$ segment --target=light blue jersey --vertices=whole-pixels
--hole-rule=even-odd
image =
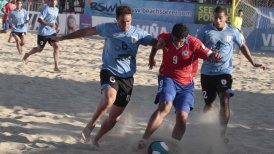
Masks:
[[[57,7],[51,7],[47,5],[45,6],[44,6],[40,12],[39,17],[39,18],[44,20],[50,23],[56,23],[57,21],[58,13],[59,11]],[[38,30],[38,35],[44,36],[48,36],[53,34],[57,31],[49,26],[43,25],[45,24],[40,24]]]
[[[20,11],[17,9],[15,9],[9,13],[8,16],[9,22],[13,24],[14,26],[15,24],[15,28],[12,29],[12,32],[21,32],[19,33],[27,32],[27,23],[29,19],[29,17],[27,11],[25,9],[21,9]]]
[[[204,27],[200,30],[198,34],[198,38],[202,41],[207,48],[212,49],[212,50],[221,54],[223,58],[218,62],[208,61],[210,60],[204,60],[201,70],[201,74],[210,75],[231,74],[232,72],[232,63],[233,47],[234,41],[238,46],[242,46],[244,39],[241,33],[234,27],[227,24],[225,26],[222,31],[218,31],[214,25],[213,24],[209,24]]]
[[[96,26],[96,30],[100,36],[105,37],[105,42],[102,59],[103,63],[101,69],[106,69],[110,71],[115,75],[123,78],[128,77],[132,77],[136,70],[136,56],[138,48],[140,44],[144,45],[148,45],[154,38],[144,30],[131,26],[128,31],[123,31],[119,28],[117,23],[107,23],[101,24]]]

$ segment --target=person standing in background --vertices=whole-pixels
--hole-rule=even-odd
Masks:
[[[240,29],[242,29],[243,17],[243,11],[244,10],[240,9],[239,8],[238,13],[234,18],[234,19],[231,23],[231,25],[237,28],[243,35],[244,37],[243,31]],[[240,51],[239,49],[238,54],[241,55],[241,50]]]

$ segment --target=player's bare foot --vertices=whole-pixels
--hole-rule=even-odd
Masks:
[[[85,143],[89,141],[89,138],[91,133],[95,126],[90,127],[90,126],[87,125],[83,130],[81,133],[80,140],[82,143]]]
[[[93,145],[97,146],[95,147],[100,147],[99,142],[94,140],[93,143]]]
[[[28,52],[27,54],[26,52],[22,60],[24,64],[27,64],[27,59],[29,56]]]
[[[58,68],[54,68],[54,72],[57,72],[58,73],[62,71]]]
[[[144,149],[147,145],[148,140],[144,139],[141,139],[138,143],[138,144],[137,148],[140,149]]]

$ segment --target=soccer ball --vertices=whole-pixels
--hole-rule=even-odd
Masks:
[[[166,143],[162,141],[155,141],[151,143],[148,148],[148,154],[168,154],[168,147]]]

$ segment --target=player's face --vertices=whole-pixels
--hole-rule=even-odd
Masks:
[[[68,26],[73,28],[76,24],[74,19],[72,18],[70,18],[68,22]]]
[[[226,12],[223,12],[219,13],[214,13],[214,22],[213,22],[215,27],[218,29],[223,29],[225,25],[227,18],[226,14],[224,13]]]
[[[58,3],[57,0],[49,0],[50,2],[50,6],[55,7],[57,4]]]
[[[120,28],[121,28],[122,31],[127,31],[130,27],[132,19],[131,14],[125,14],[127,15],[119,16],[120,17],[116,18],[117,22],[118,23]]]
[[[184,38],[182,38],[180,39],[173,36],[172,35],[172,40],[175,46],[180,47],[182,47],[184,44],[186,39]]]
[[[22,3],[23,2],[20,1],[16,2],[16,7],[17,9],[21,9],[22,7]]]
[[[237,14],[241,17],[243,17],[243,12],[239,12],[239,14]]]

